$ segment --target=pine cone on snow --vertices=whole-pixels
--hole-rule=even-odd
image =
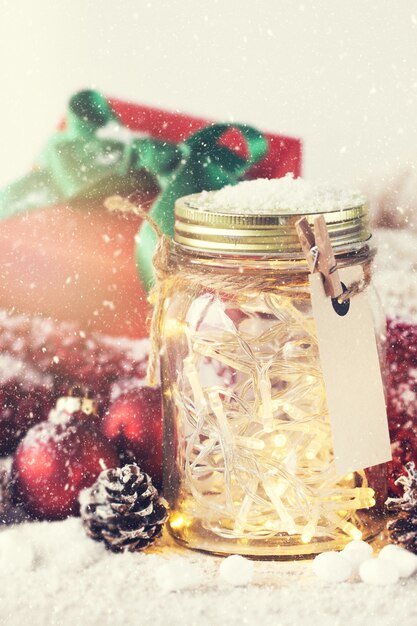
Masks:
[[[417,470],[414,463],[408,463],[405,467],[407,474],[406,476],[400,476],[395,483],[403,486],[404,490],[403,496],[398,498],[388,498],[386,502],[387,509],[397,513],[397,518],[388,522],[387,529],[392,543],[397,544],[414,553],[417,554]]]
[[[391,542],[399,545],[417,555],[417,510],[413,513],[405,517],[400,516],[396,519],[389,522],[387,526]]]
[[[104,542],[107,548],[114,552],[128,551],[132,552],[144,549],[160,535],[167,516],[166,509],[160,497],[149,476],[141,471],[137,465],[132,464],[116,469],[104,470],[90,489],[83,491],[80,497],[81,513],[85,529],[88,535],[95,540]]]

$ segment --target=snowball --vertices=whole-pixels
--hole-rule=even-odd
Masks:
[[[24,571],[28,571],[32,569],[35,559],[35,554],[31,543],[23,537],[16,527],[16,529],[5,530],[0,533],[0,570],[5,571],[10,568],[11,563],[15,570]]]
[[[359,570],[359,574],[362,581],[368,584],[380,586],[388,585],[396,583],[399,578],[399,573],[397,568],[392,562],[381,559],[370,559],[361,563]]]
[[[398,571],[400,577],[406,578],[412,575],[417,568],[417,556],[411,552],[399,546],[390,544],[383,547],[378,556],[378,558],[393,564]]]
[[[313,562],[313,570],[318,577],[327,582],[342,582],[348,579],[352,575],[353,569],[351,563],[338,552],[325,552],[316,556]]]
[[[373,553],[373,548],[367,543],[361,540],[353,540],[347,544],[341,553],[341,556],[350,562],[354,570],[358,570],[361,563],[371,558]]]
[[[221,563],[219,569],[220,577],[227,582],[235,586],[244,586],[250,583],[253,578],[253,571],[254,567],[253,562],[239,555],[233,555],[224,559]]]
[[[155,581],[161,590],[167,592],[177,591],[198,585],[201,581],[202,577],[199,568],[189,562],[185,559],[173,559],[156,568],[154,575]]]

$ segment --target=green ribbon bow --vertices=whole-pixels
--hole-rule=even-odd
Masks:
[[[178,148],[181,154],[180,164],[171,171],[161,184],[162,191],[150,210],[150,214],[161,228],[164,233],[172,237],[174,233],[174,203],[180,197],[204,190],[213,190],[218,189],[228,184],[236,184],[249,168],[266,154],[267,148],[267,143],[264,137],[258,131],[246,125],[216,124],[205,128],[191,136],[182,144]],[[144,223],[137,238],[136,255],[138,267],[143,283],[147,289],[152,286],[153,280],[152,256],[156,243],[156,235],[148,223]],[[241,132],[247,143],[248,151],[248,158],[244,159],[228,148],[220,144],[219,139],[232,128],[236,128]]]
[[[0,217],[6,218],[24,211],[53,205],[64,201],[93,200],[117,193],[124,196],[144,188],[155,187],[155,177],[161,192],[149,211],[165,234],[174,236],[174,202],[179,197],[203,190],[218,189],[227,184],[236,184],[250,167],[264,157],[268,148],[267,140],[260,132],[246,125],[234,124],[213,124],[199,131],[180,144],[147,137],[136,137],[124,128],[104,97],[95,91],[83,91],[71,97],[65,129],[57,132],[50,138],[40,155],[33,171],[0,191]],[[148,224],[144,224],[137,238],[136,255],[139,273],[147,289],[153,284],[152,256],[156,243],[155,235]],[[232,128],[239,130],[247,144],[248,159],[243,158],[219,142],[224,134]]]

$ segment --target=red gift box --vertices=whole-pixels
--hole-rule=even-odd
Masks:
[[[128,103],[110,98],[109,103],[125,126],[134,131],[141,131],[159,139],[176,142],[180,142],[212,122],[201,118],[194,117],[181,113],[175,113],[147,106]],[[296,177],[301,176],[302,145],[299,139],[269,133],[265,133],[269,146],[267,155],[261,162],[253,166],[245,178],[279,178],[290,172]],[[224,142],[226,146],[234,148],[246,157],[245,150],[240,135],[237,131],[230,131]]]
[[[148,311],[145,294],[138,278],[134,255],[134,239],[141,222],[136,216],[122,217],[106,212],[101,202],[81,204],[71,202],[19,214],[0,223],[0,308],[21,313],[49,316],[59,320],[75,321],[87,330],[114,335],[136,337],[146,336]],[[141,131],[158,139],[180,142],[211,122],[187,115],[110,99],[109,104],[125,126],[134,131]],[[301,142],[297,139],[266,133],[269,149],[265,158],[250,169],[246,178],[276,178],[291,172],[298,177],[301,169]],[[244,156],[245,146],[238,132],[230,131],[225,137],[224,143]]]

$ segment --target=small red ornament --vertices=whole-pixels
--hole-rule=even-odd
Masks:
[[[62,423],[47,421],[32,428],[21,442],[16,452],[13,466],[14,488],[14,498],[21,502],[28,513],[38,519],[56,520],[80,513],[78,497],[81,490],[92,485],[103,469],[117,467],[119,463],[118,455],[113,444],[106,439],[100,430],[100,421],[94,411],[94,405],[91,399],[82,400],[81,409],[69,414],[67,420]]]
[[[103,425],[103,432],[111,441],[115,443],[124,462],[136,462],[142,469],[150,475],[154,484],[160,487],[162,483],[162,439],[163,427],[162,420],[161,393],[160,389],[143,386],[125,393],[117,398],[104,416]]]

